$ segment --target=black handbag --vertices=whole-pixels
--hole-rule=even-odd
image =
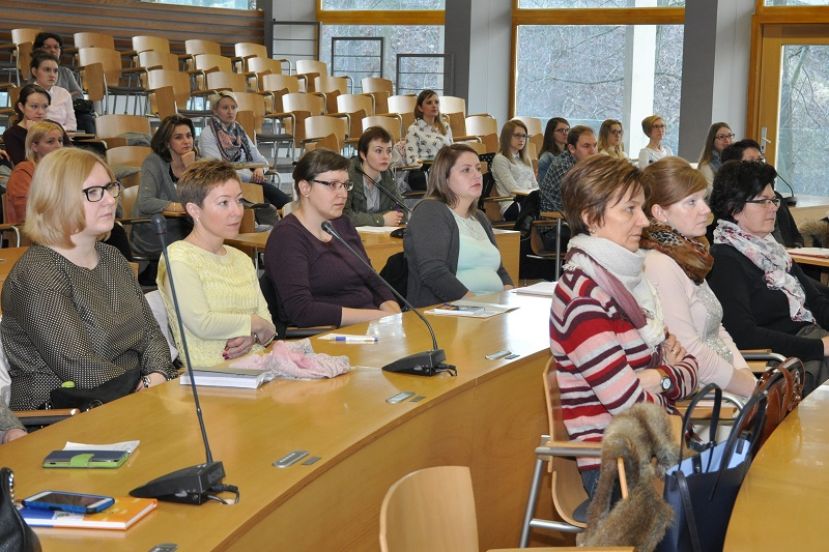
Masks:
[[[14,474],[9,468],[2,467],[0,471],[0,552],[41,552],[41,547],[38,537],[22,518],[14,502]]]
[[[141,375],[140,370],[132,369],[119,376],[113,378],[94,388],[89,389],[71,388],[60,387],[51,391],[50,396],[49,406],[56,409],[75,408],[85,411],[125,396],[133,392],[136,388]]]
[[[753,395],[747,402],[734,422],[733,428],[726,441],[715,443],[722,393],[721,389],[713,384],[709,384],[694,396],[683,418],[683,430],[687,436],[691,429],[691,414],[700,401],[714,393],[714,402],[709,429],[709,440],[698,455],[683,459],[683,446],[680,445],[679,464],[666,472],[663,498],[670,504],[674,511],[674,520],[657,549],[660,552],[702,552],[722,550],[729,521],[738,492],[752,460],[752,452],[762,430],[767,399],[765,395]],[[753,411],[757,412],[746,431],[744,424]]]

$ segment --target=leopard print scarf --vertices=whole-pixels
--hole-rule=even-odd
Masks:
[[[676,261],[690,279],[697,285],[702,284],[713,265],[713,258],[709,251],[709,245],[706,237],[688,238],[667,225],[652,221],[650,226],[644,229],[640,244],[641,249],[653,249],[663,253]]]

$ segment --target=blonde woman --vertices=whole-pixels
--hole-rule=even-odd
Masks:
[[[666,132],[666,124],[663,118],[658,115],[651,115],[642,120],[642,128],[644,133],[649,139],[648,145],[640,150],[638,164],[640,169],[645,169],[648,165],[665,157],[672,156],[673,152],[663,142]]]
[[[7,185],[5,222],[11,224],[19,224],[25,220],[28,194],[36,164],[45,156],[55,150],[63,147],[64,130],[59,124],[46,120],[33,123],[28,130],[25,143],[26,159],[16,165],[9,178]]]
[[[522,121],[512,120],[505,123],[500,134],[499,151],[494,157],[492,165],[492,171],[496,187],[496,191],[499,196],[525,195],[530,192],[538,189],[538,185],[527,147],[528,141],[528,131],[526,126]],[[501,213],[505,220],[515,220],[520,212],[520,202],[516,201],[512,203],[501,202]]]
[[[176,375],[166,341],[127,262],[116,249],[99,241],[113,229],[117,199],[122,189],[110,168],[91,152],[74,148],[61,148],[40,161],[31,185],[24,230],[36,245],[31,246],[13,268],[3,287],[2,298],[3,315],[0,330],[12,380],[10,405],[13,410],[42,408],[51,405],[50,393],[70,382],[76,389],[92,389],[110,382],[121,395],[160,384]]]
[[[624,133],[622,123],[614,119],[607,119],[602,124],[600,128],[598,142],[598,153],[621,159],[628,159],[624,149],[623,139]]]

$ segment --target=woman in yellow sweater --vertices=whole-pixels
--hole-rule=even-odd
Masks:
[[[211,366],[262,348],[260,344],[268,342],[276,335],[266,302],[261,293],[254,267],[249,257],[235,248],[224,245],[224,240],[237,236],[243,213],[241,186],[234,170],[226,161],[206,160],[195,163],[182,175],[177,187],[179,201],[193,221],[193,231],[183,240],[175,242],[169,246],[169,257],[193,367]],[[166,265],[163,258],[159,264],[157,282],[165,303],[177,344],[181,348],[181,338],[172,301]]]

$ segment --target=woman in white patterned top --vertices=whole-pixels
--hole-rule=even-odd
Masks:
[[[450,127],[442,121],[439,106],[439,98],[433,90],[424,90],[418,96],[414,112],[415,121],[408,128],[406,139],[406,165],[413,165],[420,161],[431,162],[443,146],[452,144],[453,140]]]
[[[528,140],[528,131],[526,125],[518,120],[511,120],[504,124],[500,135],[499,146],[499,151],[495,156],[492,163],[492,171],[496,187],[496,191],[499,196],[524,196],[530,192],[538,189],[534,168],[530,160],[527,146]],[[521,203],[520,198],[513,202],[503,201],[500,205],[501,212],[505,220],[514,220],[519,216]]]
[[[648,166],[642,176],[647,192],[646,212],[651,217],[651,225],[643,231],[640,247],[647,250],[644,266],[646,275],[654,287],[662,305],[664,318],[668,329],[698,362],[698,377],[700,385],[715,383],[727,391],[746,396],[750,395],[757,382],[731,337],[722,325],[722,306],[704,279],[714,263],[705,236],[710,210],[704,200],[707,190],[707,182],[700,172],[678,157],[667,157]]]

